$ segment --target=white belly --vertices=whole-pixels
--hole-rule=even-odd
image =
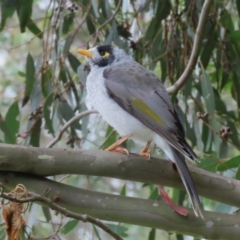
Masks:
[[[119,106],[119,105],[108,96],[104,83],[104,79],[99,77],[98,79],[92,77],[92,72],[88,75],[87,84],[87,88],[88,96],[92,104],[96,110],[98,110],[104,120],[114,128],[121,136],[132,135],[132,138],[138,141],[145,143],[149,140],[152,140],[155,134],[155,133],[140,122],[140,121],[133,117]],[[98,71],[94,71],[94,76],[100,75]]]
[[[157,134],[147,127],[142,123],[120,107],[117,103],[108,96],[107,91],[104,84],[104,79],[100,77],[96,78],[91,76],[98,76],[100,75],[97,70],[93,73],[95,74],[90,73],[87,80],[87,88],[88,96],[94,108],[98,110],[104,120],[116,130],[119,134],[121,136],[131,135],[131,138],[135,140],[144,144],[145,145],[147,141],[152,140],[157,145],[163,149],[163,150],[171,160],[174,159],[172,155],[171,147],[161,136]]]

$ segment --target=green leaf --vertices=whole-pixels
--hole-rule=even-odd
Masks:
[[[52,105],[53,99],[54,94],[52,92],[47,98],[44,104],[43,109],[43,114],[45,121],[46,126],[50,133],[54,136],[54,131],[51,117],[50,116],[51,112],[50,109]]]
[[[63,100],[59,102],[58,107],[58,112],[62,118],[66,121],[68,121],[72,118],[73,118],[75,114],[74,113],[74,112],[70,106],[67,102],[66,100]],[[81,126],[78,121],[74,121],[76,122],[73,122],[71,126],[75,128],[76,129],[81,130]]]
[[[87,22],[87,27],[90,35],[93,35],[91,34],[95,33],[95,29],[96,31],[95,26],[92,21],[90,17],[87,17],[86,24]]]
[[[75,73],[77,73],[77,70],[78,68],[81,64],[79,60],[72,54],[70,53],[68,53],[68,60],[71,66]]]
[[[64,226],[61,231],[62,234],[66,234],[73,230],[78,224],[79,222],[79,220],[74,219],[69,221],[64,225]]]
[[[212,55],[213,50],[215,49],[218,43],[218,33],[216,29],[216,23],[214,22],[209,21],[206,23],[210,26],[208,26],[209,30],[206,37],[207,37],[207,40],[204,46],[203,50],[201,54],[201,61],[203,65],[203,66],[205,69],[208,65],[210,59]]]
[[[41,85],[42,93],[45,98],[50,94],[51,91],[52,93],[53,88],[51,78],[52,80],[52,71],[49,67],[48,69],[43,70],[41,77]]]
[[[109,125],[106,132],[105,136],[107,139],[103,146],[102,145],[102,149],[106,149],[107,148],[117,141],[117,136],[118,138],[117,132]]]
[[[0,128],[4,134],[5,143],[14,144],[16,143],[16,134],[18,133],[19,127],[19,122],[17,119],[19,112],[18,101],[16,101],[10,106],[6,115],[5,120],[3,118],[1,114],[0,115]]]
[[[38,27],[32,19],[29,19],[27,24],[26,27],[36,36],[40,39],[44,38],[43,37],[43,33]]]
[[[176,234],[176,239],[179,240],[184,240],[184,236],[181,234]]]
[[[26,71],[25,88],[24,97],[22,105],[23,106],[27,103],[32,92],[35,81],[35,68],[33,59],[30,53],[29,52],[27,57],[26,64]]]
[[[229,138],[235,145],[240,146],[239,136],[237,128],[235,123],[231,121],[228,120],[227,122],[227,126],[230,128],[233,133],[233,134],[229,136]],[[230,110],[228,113],[228,117],[230,114]]]
[[[126,196],[126,184],[124,184],[121,190],[120,195],[122,196]]]
[[[209,122],[213,129],[218,130],[219,128],[219,123],[216,121],[215,116],[215,103],[214,94],[210,79],[206,72],[205,73],[204,69],[201,78],[201,82],[202,96],[205,102],[206,107],[208,112],[210,116],[210,118]],[[209,134],[208,138],[208,142],[206,146],[208,151],[210,148],[212,141],[212,140],[209,135],[213,135],[214,142],[216,151],[217,153],[219,152],[220,142],[219,136],[217,134],[213,134],[212,131],[208,130]],[[208,147],[209,145],[209,149]]]
[[[17,119],[20,113],[18,103],[18,101],[15,101],[9,108],[5,118],[5,125],[8,130],[8,134],[10,135],[5,136],[5,142],[8,143],[16,143],[16,134],[17,134],[19,129],[19,125],[20,125],[18,120]]]
[[[240,180],[240,166],[239,166],[236,173],[235,178],[238,180]]]
[[[225,9],[223,9],[221,13],[220,22],[225,29],[226,31],[232,33],[230,32],[234,31],[234,26],[231,16],[227,10]]]
[[[94,14],[96,17],[97,18],[99,18],[99,12],[98,7],[99,1],[93,0],[91,0],[92,6],[93,6]]]
[[[148,41],[152,41],[160,29],[161,28],[161,24],[159,24],[163,19],[168,18],[166,17],[170,14],[171,8],[171,4],[169,0],[164,0],[166,1],[157,1],[157,5],[156,12],[154,15],[154,16],[149,25],[145,35],[145,40]]]
[[[29,143],[31,146],[38,147],[40,146],[40,141],[41,131],[42,119],[40,116],[38,119],[34,119],[33,125],[34,124],[32,127],[30,138],[30,142]]]
[[[127,237],[128,236],[127,232],[128,228],[124,226],[113,224],[106,224],[110,229],[114,231],[119,235],[123,237]]]
[[[19,5],[17,4],[16,4],[16,0],[5,0],[7,1],[2,1],[1,4],[1,19],[0,30],[1,32],[4,28],[6,23],[7,18],[12,17],[12,16],[16,9],[16,5]]]
[[[155,240],[156,238],[156,229],[152,228],[151,229],[148,236],[148,240]]]
[[[197,167],[198,167],[210,172],[216,172],[216,167],[218,166],[219,162],[215,159],[212,157],[204,157],[206,158],[202,158],[199,163],[198,161],[197,163]]]
[[[41,206],[43,213],[47,222],[51,222],[50,221],[52,218],[49,207],[45,206]]]
[[[32,12],[32,8],[33,0],[20,0],[20,4],[21,4],[19,9],[18,10],[18,15],[20,23],[20,29],[22,33],[25,32],[25,29],[28,23],[30,18],[31,18]]]
[[[239,43],[240,39],[240,30],[235,30],[237,31],[233,31],[226,36],[231,40],[236,41],[234,42]]]
[[[97,228],[96,228],[94,224],[92,224],[94,229],[94,233],[95,233],[97,238],[99,239],[97,240],[101,240],[101,238]]]
[[[232,158],[232,159],[225,161],[222,162],[217,165],[217,171],[224,171],[229,169],[236,168],[240,166],[240,155],[237,156]]]
[[[72,30],[75,16],[75,15],[74,11],[73,13],[70,13],[64,16],[62,31],[63,34],[67,34],[68,32]]]
[[[237,9],[239,17],[240,17],[240,1],[236,0],[238,1],[235,1],[236,5],[237,5]]]
[[[59,80],[63,82],[64,83],[66,83],[68,80],[66,73],[65,68],[63,65],[62,67],[59,74]]]
[[[157,188],[155,187],[151,192],[150,196],[147,198],[153,200],[158,200],[159,198],[159,193]]]

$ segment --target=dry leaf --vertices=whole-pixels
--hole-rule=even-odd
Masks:
[[[7,205],[2,200],[2,215],[5,221],[6,225],[6,231],[8,238],[8,240],[18,240],[19,238],[20,230],[25,228],[25,222],[22,217],[22,213],[24,213],[24,205],[23,203],[11,202]],[[27,191],[27,190],[24,185],[18,184],[15,189],[9,193],[8,194],[8,195],[17,199],[25,198],[28,196]]]

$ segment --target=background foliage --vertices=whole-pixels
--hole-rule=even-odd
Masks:
[[[27,146],[56,147],[67,146],[73,148],[96,149],[105,148],[115,141],[118,137],[111,127],[101,120],[100,116],[88,115],[71,125],[56,144],[50,144],[65,123],[77,114],[86,111],[89,102],[86,98],[85,82],[88,70],[83,60],[73,52],[78,48],[91,47],[97,44],[112,44],[122,48],[138,62],[154,71],[168,87],[174,84],[181,75],[187,65],[192,49],[199,17],[203,4],[203,0],[138,0],[134,1],[106,0],[93,1],[83,0],[70,1],[64,0],[26,0],[1,0],[1,10],[0,39],[1,43],[0,56],[1,75],[0,84],[0,142]],[[195,69],[180,91],[172,95],[172,99],[185,127],[187,139],[200,157],[199,167],[212,172],[219,172],[229,177],[239,179],[240,175],[239,165],[240,161],[239,123],[240,111],[240,31],[239,27],[240,1],[219,0],[212,3],[204,30],[200,53]],[[43,238],[54,233],[53,239],[78,239],[106,239],[104,234],[91,225],[57,215],[33,204],[28,212],[27,231],[36,236]],[[75,176],[62,176],[54,178],[72,185],[130,196],[148,197],[154,199],[159,198],[154,186],[97,177]],[[113,228],[123,237],[130,239],[184,239],[179,235],[169,236],[166,232],[122,224],[112,224],[108,225]],[[214,211],[232,213],[236,208],[204,199],[204,208]],[[185,192],[169,188],[168,192],[176,202],[190,206]],[[131,140],[126,144],[129,151],[137,152],[140,148]],[[153,155],[162,156],[162,149],[154,148]],[[4,237],[4,226],[0,231]]]

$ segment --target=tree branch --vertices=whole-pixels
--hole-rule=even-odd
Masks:
[[[10,201],[19,203],[38,202],[42,203],[62,214],[68,217],[80,220],[80,221],[87,222],[91,223],[97,226],[117,240],[124,240],[118,234],[111,230],[108,226],[104,224],[100,221],[99,220],[87,215],[83,215],[70,211],[65,208],[62,207],[57,204],[52,200],[43,195],[41,195],[31,192],[27,192],[28,197],[20,199],[12,196],[8,193],[5,193],[2,188],[0,192],[0,197],[1,197]],[[46,193],[48,192],[47,190]]]
[[[67,122],[65,124],[61,129],[58,134],[46,147],[46,148],[50,148],[54,146],[61,138],[63,134],[72,123],[78,120],[79,120],[85,116],[86,116],[93,113],[99,113],[95,110],[89,110],[82,112],[78,114],[72,118]]]
[[[203,5],[201,13],[199,19],[198,25],[196,30],[195,37],[193,45],[193,47],[190,58],[186,67],[184,71],[180,77],[175,84],[167,89],[168,93],[170,94],[177,93],[187,80],[192,72],[197,62],[201,46],[203,32],[208,14],[211,4],[214,1],[210,0],[205,0]]]
[[[61,207],[78,214],[87,214],[93,217],[109,221],[121,222],[162,229],[171,232],[176,232],[196,236],[201,236],[208,239],[229,239],[230,235],[232,240],[239,239],[240,233],[240,217],[235,215],[209,212],[204,212],[205,221],[195,216],[192,210],[188,209],[189,214],[186,218],[177,214],[167,205],[161,201],[145,200],[137,198],[127,197],[81,189],[47,179],[26,174],[0,172],[0,180],[7,191],[10,190],[20,183],[24,185],[28,190],[44,196]],[[47,205],[51,207],[47,201]]]
[[[126,155],[102,151],[96,150],[83,150],[59,149],[51,149],[28,147],[4,144],[0,144],[0,170],[5,171],[10,171],[35,174],[41,176],[47,176],[63,174],[78,174],[110,177],[140,182],[144,182],[184,189],[181,179],[172,166],[172,162],[170,161],[153,158],[149,161],[144,158],[134,154]],[[200,195],[213,200],[234,206],[240,207],[239,195],[240,189],[240,182],[217,174],[211,173],[193,166],[189,166],[193,179]]]

